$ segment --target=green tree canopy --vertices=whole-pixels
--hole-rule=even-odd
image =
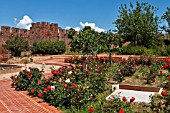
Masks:
[[[72,42],[71,43],[71,51],[76,51],[84,53],[84,54],[89,53],[95,54],[97,48],[96,48],[97,46],[98,32],[97,32],[92,29],[90,28],[92,27],[87,26],[82,30],[80,30],[77,36],[73,38]]]
[[[158,18],[159,17],[155,16],[155,13],[158,9],[156,7],[152,6],[147,3],[139,3],[137,0],[136,4],[136,8],[131,2],[130,4],[130,8],[127,7],[126,4],[119,7],[119,11],[118,12],[120,13],[117,20],[114,22],[112,23],[116,26],[118,33],[118,34],[122,35],[127,38],[125,39],[132,42],[133,42],[134,45],[143,45],[147,47],[147,46],[151,44],[153,36],[158,33]]]
[[[69,29],[68,38],[73,39],[74,36],[76,32],[73,28],[71,28]]]
[[[19,36],[15,37],[9,37],[9,38],[5,43],[3,46],[4,48],[10,51],[11,51],[11,55],[14,56],[21,56],[21,52],[29,50],[29,42],[24,40],[22,37],[17,37]]]
[[[163,28],[164,30],[170,34],[170,7],[167,7],[167,11],[163,14],[162,19],[166,20],[168,24],[168,27],[164,25]]]

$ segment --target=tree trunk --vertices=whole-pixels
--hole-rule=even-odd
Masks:
[[[109,56],[109,60],[111,66],[112,63],[112,53],[110,51]]]

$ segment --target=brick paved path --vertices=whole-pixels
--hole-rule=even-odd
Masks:
[[[58,110],[54,107],[53,106],[49,106],[48,104],[41,101],[37,98],[36,97],[34,98],[27,95],[22,92],[18,91],[15,91],[14,88],[11,88],[11,80],[9,79],[7,80],[0,80],[0,113],[62,113],[62,112]],[[38,101],[40,102],[42,103],[38,103]]]

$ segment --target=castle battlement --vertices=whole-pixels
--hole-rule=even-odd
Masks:
[[[64,34],[67,33],[65,29],[63,29],[60,27],[58,27],[58,24],[52,23],[51,24],[48,22],[39,22],[35,23],[32,23],[32,28],[31,26],[30,30],[23,29],[17,28],[12,27],[12,28],[8,26],[1,26],[0,35],[0,37],[18,36],[20,36],[24,38],[39,37],[64,37]]]

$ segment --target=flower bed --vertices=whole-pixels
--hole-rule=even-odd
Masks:
[[[88,59],[81,57],[73,56],[64,60],[66,62],[74,64],[74,66],[70,65],[71,66],[64,66],[56,70],[51,71],[52,75],[48,78],[43,78],[43,72],[35,68],[31,68],[24,70],[18,75],[11,77],[13,81],[12,85],[18,90],[27,90],[31,96],[36,96],[42,99],[47,102],[51,105],[61,108],[65,112],[80,112],[84,113],[89,112],[95,112],[102,113],[100,112],[109,113],[123,111],[129,112],[131,111],[135,111],[135,109],[132,109],[136,103],[123,102],[119,99],[115,99],[108,103],[105,99],[107,95],[111,93],[110,86],[107,81],[112,81],[116,83],[120,83],[124,81],[126,77],[130,78],[137,77],[133,80],[140,79],[142,84],[151,85],[158,82],[163,81],[160,85],[166,89],[170,88],[170,73],[169,75],[170,64],[169,59],[154,59],[149,57],[145,57],[133,58],[129,57],[128,59],[116,58],[112,58],[113,65],[109,65],[109,59],[104,57],[98,58],[100,57],[94,57],[90,56]],[[145,107],[150,111],[154,111],[156,110],[151,108],[158,105],[154,103],[154,99],[153,100],[150,105],[146,105],[142,110],[145,113]],[[170,99],[169,92],[165,92],[167,93],[162,95],[160,101],[164,100],[166,106],[170,105],[165,99],[166,98]],[[137,109],[142,106],[139,104]],[[141,76],[135,76],[136,73]],[[167,110],[165,107],[163,110]],[[155,95],[153,98],[156,98]]]

